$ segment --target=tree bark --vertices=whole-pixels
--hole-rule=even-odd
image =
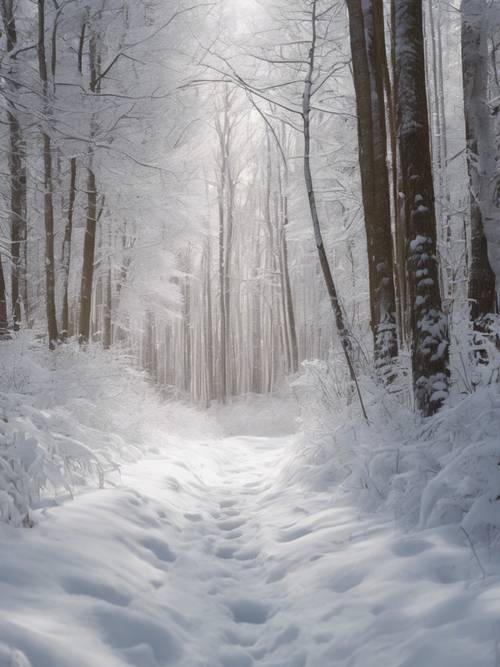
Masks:
[[[83,261],[80,296],[79,343],[86,344],[90,341],[91,313],[95,255],[96,232],[98,219],[97,208],[98,196],[96,178],[94,170],[94,158],[92,144],[88,150],[87,183],[87,206],[86,225],[84,242]],[[100,91],[100,73],[99,36],[94,32],[90,38],[90,92],[93,94]],[[94,120],[92,120],[91,140],[95,133]]]
[[[482,0],[466,0],[462,5],[462,60],[464,95],[465,126],[470,198],[470,233],[471,239],[468,293],[472,323],[477,332],[486,333],[490,330],[490,319],[496,311],[496,278],[489,261],[487,240],[485,235],[481,200],[484,195],[483,180],[488,178],[488,174],[482,173],[481,149],[485,149],[483,136],[485,132],[488,141],[487,130],[490,125],[488,105],[488,54],[486,24],[486,2]]]
[[[344,315],[324,245],[317,206],[311,167],[311,124],[310,120],[312,91],[317,41],[317,0],[313,0],[311,11],[311,43],[308,56],[308,67],[304,87],[302,102],[302,111],[304,146],[304,157],[303,164],[305,181],[319,262],[335,320],[337,330],[351,379],[355,384],[365,420],[367,416],[354,369],[351,358],[351,345],[350,334],[345,322]]]
[[[15,103],[12,99],[7,99],[7,115],[9,131],[10,211],[11,250],[11,304],[14,330],[18,330],[21,323],[21,310],[22,292],[26,278],[26,268],[22,260],[26,258],[26,252],[21,253],[22,246],[27,243],[26,212],[26,165],[25,148],[21,126],[18,119]],[[16,22],[13,7],[13,3],[8,0],[2,0],[0,7],[5,32],[7,53],[11,53],[16,49],[18,41]],[[14,94],[16,86],[12,81],[9,85],[10,92]],[[25,316],[28,321],[28,305],[26,301],[25,306]]]
[[[7,302],[5,281],[3,267],[2,258],[0,254],[0,340],[4,339],[9,338],[8,325]]]
[[[70,182],[69,189],[68,208],[62,250],[63,295],[62,298],[62,326],[61,337],[66,338],[69,333],[69,280],[71,261],[71,251],[74,211],[76,198],[77,164],[76,158],[72,158],[70,162]]]
[[[46,309],[48,330],[49,348],[54,349],[58,339],[58,332],[56,310],[55,279],[54,234],[53,180],[52,169],[52,152],[50,136],[44,130],[43,135],[44,190],[45,254],[46,298]],[[45,0],[38,0],[38,42],[37,46],[39,73],[42,84],[46,117],[49,113],[48,96],[48,77],[45,47]]]
[[[395,87],[397,110],[398,140],[401,165],[401,192],[404,202],[404,220],[407,242],[406,264],[409,280],[412,338],[412,372],[416,406],[425,417],[439,410],[448,395],[449,377],[449,348],[447,316],[443,311],[439,286],[439,269],[436,254],[436,224],[426,89],[422,9],[421,0],[395,0],[394,9],[396,60]]]
[[[389,173],[387,167],[387,134],[384,95],[384,63],[379,54],[385,53],[385,43],[382,6],[370,0],[349,0],[350,36],[358,122],[358,147],[367,245],[370,293],[371,323],[374,342],[374,355],[376,367],[386,381],[394,377],[390,363],[398,354],[396,318],[396,303],[393,267]]]

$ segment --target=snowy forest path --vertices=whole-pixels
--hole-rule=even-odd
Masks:
[[[168,440],[154,457],[126,467],[116,487],[82,493],[69,502],[39,510],[33,530],[20,531],[8,526],[0,527],[3,548],[0,554],[0,617],[7,620],[0,623],[0,667],[260,667],[398,667],[487,666],[495,654],[500,581],[489,580],[487,587],[477,576],[475,559],[453,527],[404,535],[391,522],[337,503],[331,493],[301,482],[291,475],[306,464],[287,466],[292,457],[293,436],[267,438],[242,436],[206,441]]]

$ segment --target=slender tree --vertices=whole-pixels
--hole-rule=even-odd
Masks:
[[[53,173],[51,138],[46,129],[42,132],[43,146],[44,178],[44,212],[45,234],[45,265],[46,287],[46,305],[49,347],[53,350],[58,340],[58,331],[56,311],[55,273],[54,237]],[[45,41],[45,0],[38,0],[38,41],[37,46],[39,73],[41,82],[44,101],[45,122],[48,122],[49,110],[49,82]]]
[[[313,85],[318,34],[317,30],[318,13],[318,0],[312,0],[310,17],[311,37],[306,75],[302,100],[302,112],[304,147],[304,175],[317,252],[321,269],[335,320],[338,333],[351,378],[355,383],[363,412],[366,419],[366,413],[356,377],[351,357],[352,346],[350,333],[345,321],[344,314],[324,244],[317,204],[311,165],[311,120]]]
[[[5,280],[4,275],[2,257],[0,253],[0,340],[4,339],[9,337],[8,326],[7,300]]]
[[[83,262],[81,278],[80,299],[79,338],[81,344],[87,344],[90,338],[95,255],[96,236],[98,217],[98,200],[97,181],[95,172],[93,138],[96,131],[95,117],[91,119],[91,138],[87,158],[87,208],[83,255]],[[101,76],[100,35],[95,27],[91,32],[89,43],[90,77],[89,90],[92,95],[99,94],[101,86]]]

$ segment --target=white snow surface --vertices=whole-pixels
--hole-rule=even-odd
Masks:
[[[294,435],[257,436],[249,434],[229,437],[166,437],[150,444],[158,453],[124,467],[118,487],[84,491],[73,499],[34,512],[35,527],[27,530],[0,524],[0,667],[157,667],[175,664],[184,667],[382,667],[492,667],[499,662],[500,576],[493,560],[485,564],[486,576],[482,575],[476,557],[457,526],[438,526],[407,535],[382,515],[361,515],[352,507],[338,504],[330,492],[306,488],[288,472],[293,465]]]

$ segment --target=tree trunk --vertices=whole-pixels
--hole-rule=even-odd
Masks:
[[[103,348],[107,350],[111,348],[112,342],[112,272],[111,255],[108,258],[108,267],[106,272],[104,293],[103,298],[104,303],[103,304],[104,311],[103,320]]]
[[[404,199],[404,220],[407,242],[406,266],[409,282],[412,334],[412,371],[416,405],[424,416],[429,416],[439,409],[448,395],[449,377],[449,349],[447,316],[443,311],[439,289],[439,269],[436,256],[436,224],[426,89],[422,10],[421,0],[396,0],[394,8],[396,58],[395,89],[397,109],[398,139],[401,164],[401,193]]]
[[[49,345],[49,349],[54,349],[58,339],[55,293],[55,268],[54,245],[54,218],[53,195],[52,160],[51,139],[47,133],[43,132],[44,193],[45,254],[46,298],[46,307]],[[37,47],[40,81],[41,79],[45,103],[45,114],[48,115],[48,78],[45,48],[45,0],[38,0],[38,43]]]
[[[482,0],[466,0],[462,5],[462,59],[464,94],[465,125],[470,196],[470,221],[471,251],[469,269],[468,297],[470,301],[471,317],[475,330],[486,334],[489,330],[490,318],[496,311],[496,278],[489,261],[487,240],[485,235],[481,202],[484,193],[481,181],[489,176],[481,171],[481,149],[489,151],[489,146],[485,147],[483,137],[490,124],[487,102],[488,98],[488,54],[486,24],[486,2]]]
[[[397,356],[398,350],[396,320],[396,304],[393,268],[389,174],[387,168],[387,135],[384,96],[384,64],[379,55],[385,51],[385,44],[382,7],[378,11],[379,16],[375,16],[376,8],[372,0],[349,0],[350,36],[358,121],[358,148],[368,253],[368,261],[370,292],[371,324],[373,334],[375,364],[386,381],[394,377],[390,369],[390,362]]]
[[[98,197],[96,179],[94,169],[93,148],[91,144],[88,151],[87,202],[86,229],[85,231],[80,299],[79,342],[86,345],[90,339],[92,294],[93,288],[95,253],[96,233],[98,217],[97,210],[97,203]],[[90,36],[90,93],[99,92],[100,71],[100,57],[98,51],[98,42],[99,38],[95,33]],[[96,129],[92,127],[91,136],[92,140]]]
[[[18,330],[21,322],[21,295],[26,279],[26,267],[21,260],[26,258],[26,252],[21,253],[22,246],[27,242],[26,217],[26,168],[25,147],[22,132],[14,102],[10,98],[7,102],[7,113],[9,132],[10,204],[11,258],[11,302],[14,330]],[[2,0],[0,7],[5,32],[7,53],[16,50],[18,40],[16,24],[13,7],[13,3],[8,0]],[[14,82],[8,83],[10,91],[14,93],[17,87]],[[29,305],[25,302],[25,310],[27,311]],[[25,312],[26,321],[29,313]]]
[[[313,0],[311,12],[311,44],[308,59],[308,69],[304,83],[302,113],[304,145],[304,175],[319,262],[335,320],[337,330],[351,379],[355,385],[365,419],[367,417],[351,358],[351,347],[350,334],[345,322],[344,315],[324,245],[317,206],[312,174],[310,157],[311,149],[311,128],[310,117],[311,113],[312,81],[315,65],[315,57],[317,38],[317,0]]]
[[[5,281],[3,267],[2,258],[0,254],[0,340],[2,339],[9,338],[8,325],[7,305]]]
[[[91,313],[94,267],[96,237],[97,221],[97,196],[96,179],[91,163],[88,168],[87,187],[87,210],[85,236],[84,240],[83,261],[80,296],[79,340],[82,345],[88,343],[90,339]]]
[[[62,250],[63,295],[62,298],[62,329],[61,334],[63,338],[68,337],[69,327],[69,280],[71,260],[71,248],[72,240],[74,211],[76,196],[77,164],[76,158],[72,158],[70,162],[70,178],[68,208]]]

